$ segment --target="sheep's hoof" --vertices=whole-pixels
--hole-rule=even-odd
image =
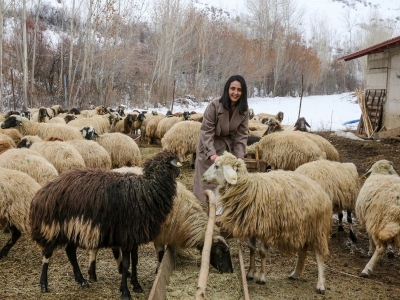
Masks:
[[[89,276],[89,281],[92,282],[97,282],[97,276]]]
[[[353,231],[350,231],[350,238],[353,243],[356,243],[357,242],[357,238]]]
[[[325,289],[319,288],[317,288],[316,291],[319,295],[320,294],[324,295],[325,293]]]
[[[248,281],[252,281],[253,279],[253,277],[251,276],[246,275],[246,280]]]
[[[89,288],[91,286],[89,284],[86,280],[80,283],[81,287],[85,288]]]
[[[121,300],[131,300],[132,299],[130,294],[129,291],[126,295],[126,292],[124,295],[124,292],[121,296]]]
[[[139,284],[138,286],[134,286],[133,289],[134,292],[137,293],[143,293],[143,290],[141,286]]]
[[[297,278],[291,275],[287,277],[289,278],[287,279],[292,280],[296,280]]]
[[[41,292],[43,293],[47,293],[49,291],[47,285],[43,284],[41,284]]]
[[[266,283],[266,281],[262,281],[258,280],[257,279],[256,284],[261,285],[265,285]]]
[[[395,255],[393,251],[388,251],[387,253],[387,257],[390,259],[394,259]]]
[[[360,277],[367,278],[369,277],[369,274],[364,272],[363,271],[360,275]]]

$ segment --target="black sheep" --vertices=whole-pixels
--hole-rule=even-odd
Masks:
[[[82,287],[87,287],[88,283],[82,276],[77,260],[76,253],[77,246],[85,249],[110,248],[120,247],[122,252],[122,278],[120,288],[123,299],[132,299],[127,284],[130,255],[132,259],[132,269],[131,282],[136,293],[143,291],[137,279],[138,245],[149,242],[159,234],[162,223],[172,208],[174,197],[176,193],[176,183],[175,179],[179,174],[181,164],[176,155],[170,152],[162,151],[144,163],[143,176],[130,173],[120,173],[95,169],[76,169],[62,174],[39,190],[32,201],[30,212],[31,233],[34,241],[42,248],[43,260],[40,282],[42,292],[48,292],[48,279],[47,272],[50,258],[57,247],[66,245],[67,256],[73,268],[75,279]]]

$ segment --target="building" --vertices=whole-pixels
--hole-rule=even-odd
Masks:
[[[373,132],[372,137],[377,138],[392,137],[396,137],[400,136],[400,36],[399,36],[383,42],[359,51],[349,54],[340,58],[345,61],[349,61],[367,55],[367,66],[366,83],[364,92],[366,112],[360,121],[358,130],[358,134],[365,135],[365,116],[367,113],[372,124]]]

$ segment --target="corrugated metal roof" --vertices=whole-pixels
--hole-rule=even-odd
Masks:
[[[361,57],[370,54],[382,52],[387,49],[389,49],[400,46],[400,36],[393,38],[383,42],[367,48],[339,58],[338,60],[343,60],[347,61]]]

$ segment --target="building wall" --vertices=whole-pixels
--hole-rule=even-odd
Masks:
[[[384,102],[382,125],[387,129],[391,129],[400,127],[400,46],[381,53],[373,54],[368,55],[367,65],[368,73],[366,77],[366,89],[387,89],[386,101]]]

